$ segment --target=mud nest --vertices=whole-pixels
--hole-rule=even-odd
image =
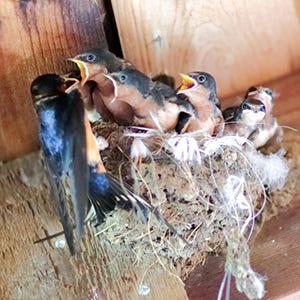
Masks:
[[[225,274],[235,275],[237,288],[251,299],[260,298],[264,295],[264,284],[262,278],[251,269],[250,264],[248,241],[254,229],[255,222],[262,219],[261,214],[266,204],[269,194],[283,187],[289,168],[282,149],[273,153],[263,154],[255,149],[246,139],[232,136],[210,137],[199,134],[195,135],[162,134],[154,130],[147,131],[134,128],[125,128],[112,124],[102,123],[92,126],[96,135],[104,137],[108,143],[102,153],[107,171],[134,187],[134,192],[149,200],[152,204],[176,230],[178,234],[171,232],[167,226],[150,214],[147,222],[142,223],[137,214],[118,209],[106,217],[106,221],[95,229],[95,234],[115,245],[127,245],[136,254],[136,262],[145,266],[156,262],[169,270],[175,268],[183,281],[198,263],[204,263],[208,254],[227,250],[227,259],[225,269]]]

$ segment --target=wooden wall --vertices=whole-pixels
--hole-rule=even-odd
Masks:
[[[228,96],[244,90],[254,84],[258,84],[290,73],[300,68],[300,2],[296,0],[283,1],[279,0],[253,0],[249,1],[243,0],[209,0],[162,0],[142,1],[112,0],[115,15],[125,57],[135,63],[137,67],[148,73],[154,74],[164,71],[172,75],[176,75],[181,72],[204,70],[212,73],[217,79],[220,96]]]
[[[111,0],[125,57],[132,61],[139,68],[149,74],[154,75],[161,72],[166,72],[172,75],[193,70],[204,70],[210,72],[216,77],[220,96],[229,96],[242,91],[251,85],[260,83],[291,73],[300,68],[300,2],[289,0],[283,2],[279,0],[252,1],[218,0],[163,0],[143,1]],[[105,44],[102,22],[106,16],[103,2],[110,3],[104,0],[45,0],[41,1],[27,0],[6,0],[0,7],[0,58],[3,63],[0,74],[0,160],[9,160],[32,151],[38,147],[37,126],[29,93],[30,82],[38,75],[47,72],[63,72],[71,68],[64,59],[86,48]],[[113,40],[115,33],[108,36]]]
[[[65,72],[73,66],[64,60],[89,47],[106,44],[102,23],[104,16],[104,10],[101,3],[93,0],[74,0],[70,1],[50,0],[35,1],[31,0],[7,0],[1,2],[0,9],[0,58],[1,62],[0,77],[0,160],[8,160],[32,151],[38,147],[37,128],[37,123],[32,104],[29,90],[31,82],[38,75],[49,72]]]
[[[218,82],[219,94],[224,97],[241,91],[250,85],[260,83],[289,74],[300,68],[300,1],[258,0],[223,0],[163,0],[112,0],[113,7],[125,56],[143,71],[153,75],[163,71],[173,75],[182,72],[202,69],[214,74]],[[29,93],[30,83],[37,75],[48,72],[64,72],[72,68],[64,59],[92,46],[106,45],[102,23],[105,17],[104,0],[2,0],[0,7],[0,58],[2,62],[0,72],[0,160],[8,160],[32,151],[38,147],[37,125]],[[100,240],[95,249],[95,260],[86,254],[87,262],[79,255],[71,259],[66,249],[58,251],[52,243],[33,245],[35,239],[42,236],[49,227],[55,231],[60,228],[49,199],[49,190],[38,181],[37,186],[29,189],[19,178],[20,168],[15,164],[2,166],[0,174],[1,246],[2,270],[0,283],[0,299],[35,299],[34,291],[45,297],[82,299],[88,297],[84,293],[96,283],[107,282],[114,265],[109,263],[109,269],[100,272],[95,266],[95,261],[101,265],[104,251]],[[299,101],[300,73],[274,84],[284,97],[276,108],[282,123],[299,128]],[[173,293],[181,299],[186,297],[185,290],[174,277],[163,277],[156,269],[150,276],[149,282],[153,285],[153,300],[157,294],[166,299]],[[124,281],[116,282],[114,292],[118,293],[128,287],[127,272],[120,259]],[[135,279],[130,286],[131,299],[137,299],[136,285],[142,273],[136,273]],[[28,163],[34,170],[39,158],[32,156]],[[90,279],[88,286],[75,275]],[[282,267],[290,270],[284,256]],[[107,299],[112,297],[110,288],[106,288]],[[290,282],[288,275],[295,276],[293,272],[286,272],[286,280]],[[89,296],[95,299],[95,294],[93,289]],[[88,235],[84,243],[89,246]],[[62,274],[68,274],[66,282]],[[90,280],[91,269],[94,277]],[[67,270],[57,269],[57,265]],[[289,259],[291,265],[296,261]]]

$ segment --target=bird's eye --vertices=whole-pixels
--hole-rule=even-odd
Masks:
[[[262,105],[260,109],[261,112],[266,112],[266,110],[265,105]]]
[[[127,80],[127,76],[124,74],[122,74],[119,78],[122,83],[123,83]]]
[[[272,91],[269,89],[265,89],[265,93],[272,97],[273,95]]]
[[[86,58],[88,62],[93,62],[96,58],[97,57],[93,54],[88,54]]]
[[[243,103],[242,108],[244,110],[250,110],[251,108],[247,103]]]
[[[206,76],[202,74],[200,75],[199,75],[197,79],[199,83],[204,83],[206,80]]]

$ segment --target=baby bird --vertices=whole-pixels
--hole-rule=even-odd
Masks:
[[[224,133],[227,134],[240,136],[249,139],[253,139],[257,133],[258,127],[264,119],[266,115],[266,108],[263,102],[257,99],[245,99],[239,106],[233,107],[226,109],[223,113],[225,124],[225,128]]]
[[[189,123],[186,124],[186,129],[183,131],[190,131],[201,130],[206,133],[210,135],[214,135],[219,133],[222,131],[223,121],[223,117],[221,112],[220,107],[219,101],[217,97],[216,86],[215,80],[213,76],[205,72],[194,72],[187,74],[180,74],[182,79],[182,84],[178,90],[178,94],[187,96],[188,101],[190,102],[194,109],[195,114],[195,118],[191,118]]]
[[[113,101],[115,103],[126,103],[131,107],[133,118],[131,124],[137,126],[148,128],[158,129],[162,132],[168,132],[176,129],[179,119],[180,112],[184,112],[188,115],[194,112],[192,106],[187,102],[181,99],[176,95],[176,91],[169,86],[159,81],[153,81],[147,76],[138,70],[130,68],[126,68],[120,71],[111,73],[105,76],[113,83],[115,90],[115,95]]]
[[[273,116],[274,96],[272,90],[266,87],[250,87],[246,93],[246,97],[250,99],[254,98],[259,100],[263,102],[265,106],[266,111],[264,120],[258,126],[258,131],[256,136],[253,140],[254,145],[257,149],[265,145],[269,142],[273,140],[279,143],[282,139],[283,133],[282,128],[278,126],[277,119]]]
[[[80,70],[81,78],[81,86],[77,87],[83,95],[85,106],[88,110],[91,116],[90,120],[94,121],[96,115],[95,111],[99,114],[104,121],[111,121],[116,122],[122,125],[130,125],[133,117],[130,107],[125,103],[116,103],[112,102],[114,95],[114,87],[111,82],[107,77],[103,76],[108,73],[121,71],[126,68],[134,68],[131,63],[123,59],[117,57],[111,52],[106,49],[100,48],[96,49],[92,49],[77,55],[69,60],[77,64]]]

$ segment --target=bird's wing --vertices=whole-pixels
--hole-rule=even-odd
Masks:
[[[237,109],[237,107],[231,107],[226,109],[222,112],[223,116],[225,122],[232,122],[234,120]]]
[[[104,220],[107,213],[111,212],[115,208],[118,201],[118,197],[120,197],[124,193],[121,187],[115,184],[110,178],[106,172],[97,172],[96,168],[90,166],[90,171],[89,194],[89,198],[93,205],[95,209],[97,217],[98,224],[101,224]],[[130,203],[124,202],[122,208],[126,209],[130,209]]]
[[[64,138],[66,153],[65,157],[68,168],[68,173],[71,183],[71,193],[73,202],[76,225],[76,230],[78,235],[78,239],[80,239],[83,232],[84,223],[88,202],[88,169],[86,149],[86,139],[84,119],[84,108],[83,103],[77,90],[75,90],[67,94],[68,108],[65,112],[64,121]]]
[[[67,243],[71,254],[74,255],[75,251],[74,242],[73,229],[73,225],[69,215],[67,203],[67,199],[68,199],[66,194],[65,187],[62,181],[62,178],[55,176],[51,169],[49,165],[49,161],[47,160],[47,156],[44,157],[44,162],[46,166],[48,177],[49,182],[51,187],[51,191],[57,207],[60,218]]]

